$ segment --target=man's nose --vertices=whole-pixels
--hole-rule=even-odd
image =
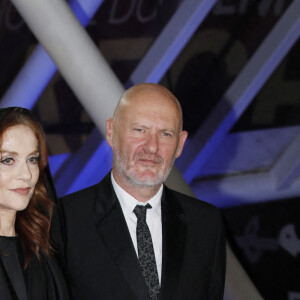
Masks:
[[[146,144],[146,146],[147,150],[151,153],[156,153],[158,151],[159,147],[159,143],[158,136],[155,134],[150,134],[147,139]]]

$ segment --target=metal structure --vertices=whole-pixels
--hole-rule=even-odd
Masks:
[[[188,143],[177,165],[197,197],[210,201],[220,207],[237,204],[296,196],[300,190],[300,160],[298,155],[300,144],[300,128],[296,127],[241,133],[228,133],[232,127],[299,37],[300,31],[300,1],[294,0],[268,36],[224,95],[207,120]],[[58,68],[98,127],[100,134],[96,128],[82,147],[76,154],[70,155],[54,177],[59,195],[67,193],[99,181],[111,166],[111,153],[103,137],[105,133],[105,120],[111,115],[123,88],[95,46],[91,41],[64,1],[12,0],[12,1],[46,50],[56,63]],[[127,86],[141,82],[159,82],[200,24],[212,8],[216,1],[204,0],[184,0],[166,26],[128,80]],[[40,66],[41,57],[46,56],[40,45],[27,63],[30,67],[25,67],[3,99],[2,106],[15,105],[32,107],[43,89],[56,70],[55,66],[49,58],[41,59],[47,63],[43,68],[46,77],[38,82],[36,73],[31,72],[32,63]],[[228,271],[225,298],[229,300],[240,299],[240,294],[245,299],[262,299],[228,248]],[[89,1],[73,1],[71,6],[86,23],[103,1],[90,1],[94,6],[88,12],[84,5]],[[22,97],[12,93],[20,88],[25,77],[36,85],[31,85],[26,104],[20,103]],[[172,187],[174,178],[186,187],[184,182],[176,168],[168,183]],[[52,25],[46,28],[40,25],[46,18]],[[251,157],[251,149],[256,146],[256,155]],[[226,165],[218,160],[221,152],[223,161],[227,158]]]

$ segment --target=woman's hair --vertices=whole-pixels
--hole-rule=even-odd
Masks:
[[[24,246],[26,255],[25,260],[25,267],[27,266],[33,251],[40,260],[40,249],[47,255],[50,255],[52,250],[50,239],[50,226],[53,210],[53,203],[48,194],[46,188],[44,178],[45,169],[48,164],[47,155],[47,150],[44,131],[39,123],[28,110],[17,107],[6,113],[0,122],[0,150],[3,140],[4,133],[7,129],[15,126],[22,125],[29,127],[34,133],[38,141],[39,161],[39,177],[32,196],[26,209],[17,213],[15,226],[16,232],[20,238]]]

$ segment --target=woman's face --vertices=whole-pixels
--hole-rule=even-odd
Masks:
[[[39,159],[38,142],[34,132],[28,127],[24,125],[17,125],[7,129],[4,133],[0,150],[0,214],[6,212],[14,212],[24,210],[27,206],[32,195],[39,176],[39,167],[38,163]]]

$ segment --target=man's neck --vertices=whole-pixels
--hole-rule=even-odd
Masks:
[[[140,202],[145,202],[149,200],[156,195],[160,187],[161,186],[135,186],[137,187],[128,186],[125,188],[120,185],[125,191],[133,197]]]
[[[156,195],[156,194],[161,186],[161,184],[152,186],[139,184],[134,184],[124,180],[123,181],[113,174],[113,177],[117,184],[124,190],[138,201],[141,202],[145,202],[149,200]]]

